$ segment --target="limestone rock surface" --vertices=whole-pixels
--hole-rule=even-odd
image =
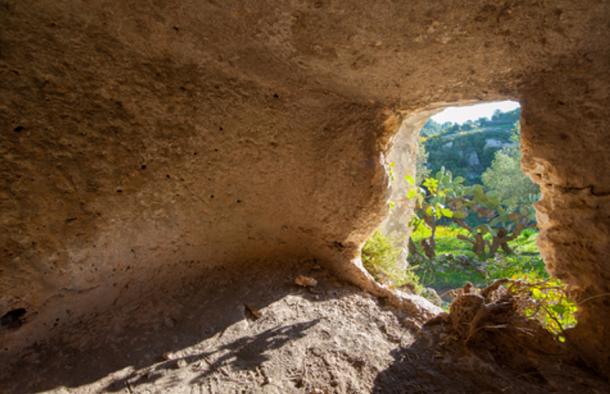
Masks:
[[[610,297],[610,135],[610,4],[606,1],[388,1],[273,1],[58,1],[0,0],[0,315],[24,307],[24,325],[0,331],[2,357],[52,335],[55,326],[69,325],[85,315],[139,298],[152,287],[171,285],[210,266],[248,261],[260,265],[271,259],[316,258],[357,284],[368,281],[352,263],[365,239],[385,218],[390,193],[385,165],[402,120],[449,104],[512,98],[522,102],[524,167],[542,188],[544,197],[538,206],[542,250],[550,270],[579,290],[582,314],[571,339],[586,361],[610,372]]]

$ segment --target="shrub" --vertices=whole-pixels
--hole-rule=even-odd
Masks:
[[[542,278],[535,274],[519,276],[515,275],[509,288],[519,301],[520,307],[520,311],[525,317],[538,320],[543,327],[554,335],[561,342],[565,342],[565,330],[574,327],[577,322],[576,316],[577,308],[576,303],[572,300],[566,287],[559,279],[554,278],[548,279]]]
[[[414,293],[419,294],[423,289],[416,274],[409,269],[404,269],[399,266],[399,262],[401,250],[394,245],[389,238],[379,231],[376,231],[366,242],[362,250],[362,261],[364,266],[373,277],[382,283],[387,284],[393,287],[404,287],[408,288]]]

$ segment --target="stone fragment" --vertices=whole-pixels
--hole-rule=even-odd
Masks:
[[[317,286],[317,280],[311,277],[302,275],[300,275],[295,278],[294,283],[299,286],[304,287],[313,287]]]

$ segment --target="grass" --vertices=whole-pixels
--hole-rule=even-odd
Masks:
[[[577,306],[568,296],[565,286],[557,279],[549,277],[536,245],[537,231],[530,229],[526,230],[516,239],[509,243],[514,253],[510,254],[500,254],[486,261],[479,261],[469,248],[470,244],[456,238],[461,234],[466,234],[466,230],[453,226],[439,226],[436,231],[437,255],[434,260],[426,260],[409,269],[399,269],[400,249],[395,247],[391,240],[378,231],[367,241],[362,251],[362,260],[365,267],[377,280],[393,287],[408,287],[415,293],[429,298],[432,302],[439,301],[437,297],[431,297],[429,287],[441,293],[446,290],[458,288],[469,282],[479,287],[485,287],[496,279],[507,278],[515,282],[525,305],[523,312],[526,317],[536,319],[561,341],[565,341],[564,330],[575,325]],[[421,225],[412,235],[415,243],[430,236],[430,230]],[[440,302],[446,307],[446,302]]]
[[[503,278],[515,278],[530,274],[534,274],[541,278],[548,278],[543,262],[539,255],[536,243],[538,232],[532,229],[525,230],[519,237],[509,243],[515,254],[507,255],[500,254],[490,261],[479,261],[471,249],[470,244],[457,238],[458,235],[468,235],[467,230],[454,226],[438,226],[436,232],[436,248],[437,256],[434,261],[422,263],[413,270],[419,276],[423,285],[442,291],[447,289],[460,287],[469,282],[479,286],[483,286],[496,279]],[[430,235],[430,230],[424,226],[420,226],[412,235],[414,241],[418,242]]]
[[[527,229],[522,232],[518,238],[508,243],[514,249],[515,253],[526,254],[538,254],[539,252],[536,242],[538,236],[538,232],[533,229]]]
[[[469,244],[456,238],[458,234],[465,234],[465,230],[454,226],[439,226],[436,233],[437,256],[434,260],[421,263],[414,271],[420,278],[422,284],[433,288],[440,292],[449,289],[458,288],[469,282],[479,287],[487,286],[496,279],[507,278],[519,284],[516,288],[520,292],[519,296],[526,305],[522,311],[526,317],[536,319],[560,341],[565,341],[564,330],[575,326],[577,322],[576,318],[577,306],[569,297],[565,285],[558,279],[549,277],[541,257],[536,242],[539,233],[533,229],[528,229],[522,232],[519,237],[509,243],[514,252],[510,254],[501,253],[486,261],[477,261],[473,253],[468,249]],[[428,229],[414,234],[414,240],[418,241],[430,235]]]

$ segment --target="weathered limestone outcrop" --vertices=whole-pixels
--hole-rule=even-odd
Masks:
[[[1,0],[0,15],[0,314],[25,307],[26,324],[17,329],[1,328],[0,339],[5,355],[49,335],[54,327],[141,295],[143,290],[159,283],[170,285],[208,265],[248,261],[259,265],[270,259],[317,258],[355,282],[367,281],[350,263],[368,235],[387,214],[388,178],[384,167],[392,136],[401,124],[400,112],[407,117],[451,103],[510,98],[523,104],[524,165],[544,190],[539,209],[542,249],[551,270],[580,290],[582,315],[572,338],[585,360],[609,372],[610,252],[610,97],[610,5],[605,1],[418,1],[402,2],[334,1],[180,2],[171,0],[122,2],[65,0],[49,2]]]
[[[408,242],[411,232],[409,222],[413,215],[414,201],[407,198],[406,194],[410,186],[404,177],[415,178],[419,131],[434,112],[430,111],[420,111],[403,120],[392,140],[391,147],[386,154],[386,160],[390,177],[390,210],[378,229],[385,235],[398,247],[402,249],[403,261],[407,264],[405,259],[408,254]]]

